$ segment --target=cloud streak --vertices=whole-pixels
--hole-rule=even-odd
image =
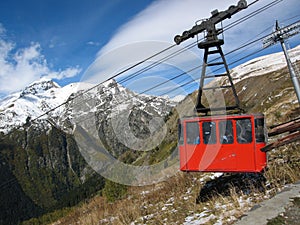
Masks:
[[[116,33],[107,45],[99,51],[98,55],[100,55],[115,48],[132,42],[151,41],[166,41],[173,45],[173,37],[177,34],[181,33],[185,30],[191,28],[197,20],[210,17],[210,11],[219,8],[221,9],[226,8],[230,5],[236,3],[236,0],[229,0],[225,1],[219,0],[210,1],[188,0],[183,1],[181,0],[173,0],[172,2],[164,0],[160,0],[154,2],[147,8],[138,14],[130,21],[122,26]]]
[[[225,1],[221,0],[204,1],[200,0],[175,0],[171,1],[163,0],[159,0],[154,2],[148,7],[135,16],[133,19],[119,28],[111,39],[98,53],[94,62],[85,72],[85,77],[97,77],[97,82],[101,82],[112,76],[114,71],[118,71],[125,66],[131,65],[161,50],[154,47],[146,43],[164,42],[164,48],[174,44],[173,39],[175,35],[180,34],[185,30],[192,28],[197,20],[211,17],[210,12],[217,8],[220,11],[226,10],[230,5],[236,5],[239,0],[229,0]],[[275,18],[281,20],[288,18],[299,13],[297,11],[300,7],[300,2],[297,0],[284,0],[279,4],[261,14],[257,15],[251,19],[225,32],[225,41],[224,50],[229,51],[237,47],[271,25],[275,23]],[[225,26],[265,5],[274,0],[263,0],[233,16],[231,20],[224,21],[223,25]],[[194,66],[200,65],[199,58],[202,59],[202,52],[195,47],[192,54],[196,55],[191,62]],[[170,64],[177,65],[188,58],[179,55],[176,62],[174,61]],[[142,46],[145,42],[144,49],[128,49],[129,45],[135,47],[138,45]],[[114,56],[110,59],[105,58],[114,52]],[[189,43],[196,40],[195,38],[186,42]],[[261,48],[259,42],[256,48]],[[248,4],[253,1],[248,0]],[[122,54],[117,54],[119,50]],[[123,67],[118,68],[119,64]],[[123,51],[127,48],[126,52]]]

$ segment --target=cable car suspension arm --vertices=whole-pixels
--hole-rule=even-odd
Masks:
[[[203,21],[201,24],[193,26],[190,30],[186,31],[183,32],[182,35],[176,35],[174,39],[175,43],[178,45],[182,42],[190,38],[192,38],[196,35],[202,32],[207,31],[208,36],[206,37],[209,38],[213,38],[213,36],[217,35],[223,32],[224,31],[220,29],[216,29],[215,25],[226,19],[230,19],[232,15],[233,15],[242,10],[248,8],[246,0],[240,0],[237,5],[238,6],[231,5],[228,9],[224,11],[218,12],[218,10],[215,10],[211,12],[212,16],[208,19]]]

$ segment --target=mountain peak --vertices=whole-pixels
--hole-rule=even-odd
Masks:
[[[45,78],[41,78],[41,79],[30,84],[30,85],[23,89],[23,90],[20,95],[21,97],[25,95],[32,94],[34,95],[43,93],[48,90],[54,88],[60,88],[60,86],[55,82],[50,79]]]

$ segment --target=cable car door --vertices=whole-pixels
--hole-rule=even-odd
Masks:
[[[235,121],[236,125],[237,148],[236,155],[238,160],[237,163],[237,169],[240,171],[255,171],[255,150],[253,134],[253,126],[251,118],[245,118],[241,119],[238,119]]]
[[[186,125],[186,141],[185,145],[186,153],[185,157],[187,161],[187,165],[188,169],[194,171],[198,171],[199,169],[199,164],[201,155],[200,148],[199,144],[200,144],[199,121],[194,121],[192,122],[187,122]]]
[[[217,159],[218,159],[217,164],[216,166],[220,167],[225,171],[234,171],[237,169],[237,165],[236,150],[234,147],[234,141],[233,124],[231,120],[225,120],[223,121],[219,121],[218,124],[218,135],[219,139],[220,147],[219,153]]]
[[[236,167],[236,160],[232,151],[232,146],[229,144],[233,142],[228,139],[228,143],[223,145],[223,141],[224,135],[222,135],[222,141],[219,141],[219,137],[221,133],[225,134],[226,125],[226,121],[222,122],[219,122],[219,127],[221,123],[221,128],[225,132],[217,132],[218,128],[217,127],[218,121],[202,121],[202,141],[203,141],[201,145],[203,154],[201,156],[200,171],[205,171],[220,172],[233,171]],[[226,129],[232,134],[232,126]],[[227,135],[229,139],[230,137],[229,132]],[[222,128],[222,124],[224,124],[224,129]]]

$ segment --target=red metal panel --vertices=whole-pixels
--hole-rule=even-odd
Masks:
[[[266,154],[259,149],[266,145],[263,143],[256,143],[254,129],[254,115],[233,115],[231,116],[223,116],[199,118],[188,118],[182,121],[184,129],[184,144],[179,146],[180,166],[180,170],[185,171],[219,172],[259,172],[266,167]],[[202,125],[204,121],[213,121],[217,123],[225,119],[232,120],[234,130],[233,130],[235,138],[233,144],[222,144],[218,137],[214,144],[205,144],[203,140]],[[237,140],[236,119],[250,119],[252,126],[252,143],[239,143]],[[200,144],[191,143],[187,143],[186,130],[186,123],[199,121],[200,139]],[[220,136],[218,125],[216,127],[217,137]]]
[[[262,148],[266,146],[266,143],[256,143],[255,159],[256,163],[256,172],[261,172],[267,165],[267,157],[266,153],[261,151]]]

